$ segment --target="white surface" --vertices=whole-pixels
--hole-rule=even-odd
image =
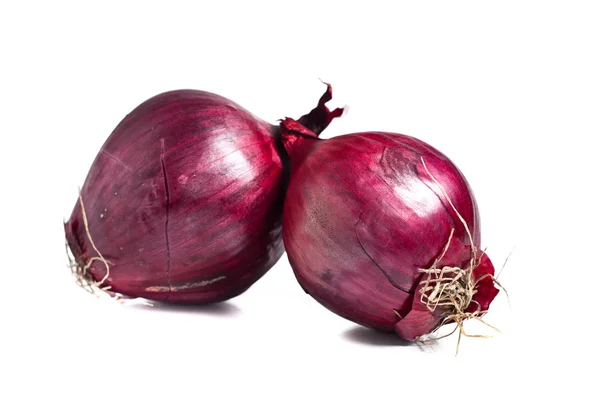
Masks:
[[[0,400],[38,399],[289,400],[413,399],[508,400],[514,397],[593,399],[598,357],[597,325],[598,179],[597,153],[600,130],[600,6],[594,2],[385,2],[376,1],[334,4],[266,2],[102,2],[92,7],[80,2],[4,2],[0,8],[0,77],[2,254],[0,304]],[[143,100],[162,91],[179,88],[203,89],[223,94],[268,121],[304,113],[312,107],[324,89],[318,77],[334,85],[334,105],[350,105],[349,114],[333,123],[323,137],[364,130],[398,131],[421,138],[448,154],[467,176],[476,194],[482,214],[484,243],[498,266],[516,245],[501,280],[511,295],[512,312],[500,295],[487,318],[505,333],[491,340],[463,339],[458,357],[454,357],[455,337],[441,341],[433,350],[401,345],[391,337],[376,335],[328,312],[299,289],[285,257],[248,292],[224,305],[200,308],[123,307],[94,299],[75,287],[66,268],[62,220],[68,217],[95,153],[122,117]]]

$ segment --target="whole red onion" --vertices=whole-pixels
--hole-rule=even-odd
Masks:
[[[144,102],[123,119],[103,145],[90,170],[70,219],[65,225],[66,238],[75,260],[73,264],[81,284],[96,286],[130,297],[140,297],[167,302],[202,303],[225,300],[243,292],[271,268],[283,253],[281,234],[281,212],[288,178],[287,157],[279,138],[279,128],[261,120],[230,100],[211,93],[194,90],[179,90],[161,94]],[[319,133],[330,122],[330,112],[323,104],[331,97],[328,89],[315,110],[301,119]]]
[[[403,339],[414,340],[437,329],[441,324],[483,315],[498,292],[494,285],[493,266],[487,256],[477,249],[480,244],[480,223],[477,206],[472,192],[463,175],[445,155],[422,141],[405,135],[380,132],[368,132],[345,135],[321,141],[308,128],[290,118],[282,123],[282,138],[292,162],[292,175],[284,206],[283,233],[285,248],[297,279],[306,292],[336,314],[362,325],[384,331],[395,331]]]

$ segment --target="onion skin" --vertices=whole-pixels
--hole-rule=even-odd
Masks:
[[[405,135],[381,132],[368,132],[345,135],[326,140],[319,140],[297,121],[287,119],[282,126],[282,138],[292,162],[292,175],[286,197],[283,219],[283,238],[288,257],[298,281],[307,293],[333,312],[356,323],[382,331],[394,331],[403,338],[412,341],[435,330],[442,323],[444,311],[440,308],[431,313],[417,294],[424,275],[419,269],[428,269],[440,255],[454,228],[454,234],[448,250],[441,262],[454,266],[464,267],[472,255],[467,231],[439,189],[427,173],[421,158],[427,162],[427,168],[445,190],[454,205],[466,222],[476,247],[480,247],[480,221],[476,201],[464,176],[446,156],[424,142]],[[498,292],[488,274],[493,274],[494,269],[489,259],[478,251],[481,263],[473,272],[474,279],[482,278],[468,311],[486,310]]]
[[[242,293],[271,268],[283,253],[281,237],[281,213],[287,179],[285,153],[278,139],[280,129],[259,119],[232,101],[211,93],[193,90],[179,90],[161,94],[146,101],[126,116],[106,141],[93,163],[81,192],[87,216],[91,237],[98,249],[110,264],[110,273],[104,284],[112,291],[126,296],[178,303],[205,303],[225,300]],[[83,265],[96,255],[86,234],[79,202],[65,226],[66,240],[78,264]],[[107,274],[103,262],[95,261],[88,272],[94,281],[99,282]]]

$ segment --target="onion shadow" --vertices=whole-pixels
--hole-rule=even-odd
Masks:
[[[237,306],[227,301],[215,303],[195,305],[193,304],[177,304],[154,301],[150,301],[152,306],[140,304],[133,305],[131,306],[137,309],[143,309],[149,311],[155,311],[172,313],[195,314],[214,316],[218,317],[233,318],[241,313],[241,309]]]
[[[395,333],[390,333],[378,331],[361,326],[355,326],[342,333],[342,337],[347,341],[372,346],[409,346],[414,345],[414,343],[401,338]]]

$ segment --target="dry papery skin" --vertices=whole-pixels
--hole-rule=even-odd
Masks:
[[[84,223],[81,202],[77,202],[64,228],[68,244],[75,260],[73,267],[76,279],[86,289],[96,288],[130,297],[178,304],[206,304],[223,301],[240,295],[270,270],[284,252],[281,215],[289,173],[289,160],[280,138],[280,128],[259,118],[234,102],[216,94],[197,90],[185,89],[161,93],[143,102],[123,118],[108,137],[93,162],[80,192],[88,212]],[[329,85],[316,108],[300,119],[320,133],[339,112],[330,112],[324,104],[332,94]]]
[[[299,283],[307,293],[333,313],[363,326],[385,332],[395,331],[398,336],[409,341],[418,341],[448,323],[461,323],[467,318],[481,318],[499,291],[493,279],[495,269],[491,260],[480,248],[481,232],[478,208],[473,192],[463,174],[449,158],[431,145],[409,135],[380,131],[357,132],[322,140],[305,135],[288,137],[288,132],[301,132],[302,125],[294,121],[285,121],[282,139],[291,157],[292,177],[286,195],[283,220],[284,241],[288,258]]]
[[[486,322],[481,318],[488,312],[482,310],[473,297],[477,292],[480,281],[488,277],[501,289],[506,293],[505,289],[493,275],[485,274],[476,279],[473,278],[473,272],[481,263],[484,252],[477,258],[477,249],[474,245],[470,231],[464,219],[457,210],[443,187],[426,166],[425,160],[421,158],[424,169],[440,190],[460,220],[469,236],[472,256],[466,269],[456,266],[439,266],[438,264],[447,252],[454,233],[452,228],[448,241],[441,254],[429,269],[418,269],[425,274],[425,278],[420,284],[419,292],[421,301],[432,314],[440,307],[443,311],[441,315],[443,319],[439,325],[431,334],[437,332],[441,326],[453,322],[458,326],[448,334],[438,337],[422,337],[420,341],[425,342],[440,339],[452,335],[458,328],[459,332],[456,348],[457,354],[462,335],[473,338],[488,338],[492,336],[468,333],[464,330],[463,322],[468,319],[474,319],[482,323],[500,333],[498,328]],[[475,311],[471,312],[466,311],[472,302],[476,303],[478,307]]]

